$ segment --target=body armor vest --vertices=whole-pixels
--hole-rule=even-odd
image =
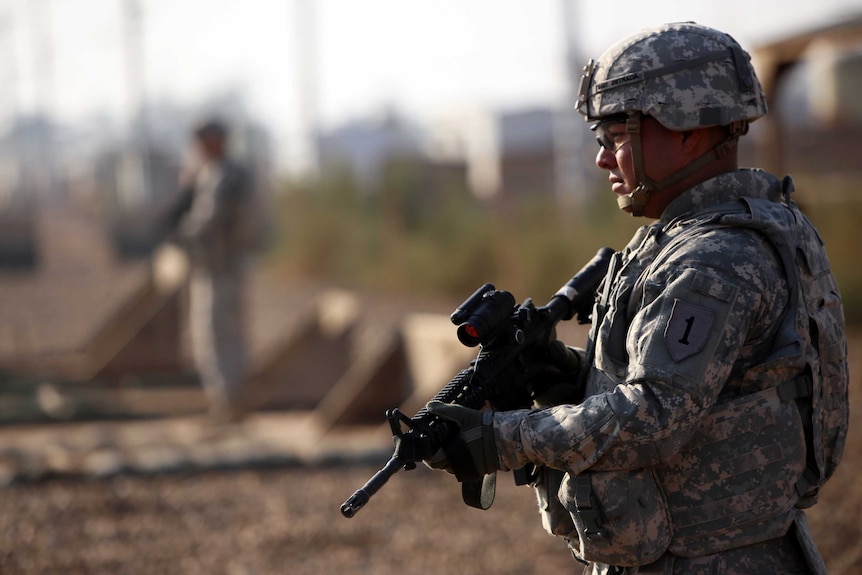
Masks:
[[[668,550],[680,556],[695,557],[783,536],[796,516],[796,507],[808,507],[816,501],[817,489],[831,476],[841,459],[849,416],[847,352],[840,295],[817,231],[789,198],[793,185],[787,177],[783,183],[784,202],[747,198],[697,214],[699,219],[659,251],[649,265],[658,266],[679,244],[707,231],[725,227],[746,228],[762,234],[776,250],[785,271],[790,299],[771,352],[763,363],[739,376],[755,384],[735,387],[758,391],[735,396],[721,395],[689,442],[672,459],[659,467],[637,471],[589,471],[564,477],[558,497],[571,515],[576,530],[568,538],[575,555],[584,560],[622,566],[646,565]],[[610,272],[594,318],[600,330],[604,324],[609,333],[597,333],[595,339],[614,337],[612,331],[626,327],[603,321],[611,297],[634,297],[610,293],[614,278]],[[619,382],[594,368],[588,378],[588,394],[606,392]],[[643,279],[648,270],[627,270]]]

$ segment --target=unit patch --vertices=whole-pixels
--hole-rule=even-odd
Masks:
[[[665,330],[665,343],[673,360],[678,362],[702,350],[708,338],[715,319],[712,310],[683,301],[679,299],[675,299],[671,315]]]

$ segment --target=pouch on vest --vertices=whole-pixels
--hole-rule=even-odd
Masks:
[[[543,527],[548,533],[556,536],[565,537],[572,533],[575,528],[568,510],[561,504],[558,498],[559,489],[566,472],[541,466],[536,469],[536,480],[533,485],[535,490]]]
[[[566,474],[558,494],[559,500],[570,513],[576,529],[566,537],[570,547],[578,559],[618,566],[634,566],[648,564],[658,559],[668,548],[672,536],[666,500],[651,469],[629,472],[585,472],[578,475]]]

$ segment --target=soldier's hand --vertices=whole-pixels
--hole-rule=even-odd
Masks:
[[[492,412],[476,410],[453,404],[447,404],[437,401],[428,402],[426,407],[429,412],[443,419],[454,422],[459,427],[459,436],[454,440],[461,442],[466,449],[461,450],[469,460],[468,462],[455,462],[454,466],[449,459],[454,450],[450,449],[441,449],[430,458],[424,462],[428,467],[445,470],[451,473],[462,463],[471,464],[480,475],[490,474],[500,469],[499,459],[493,431]]]
[[[581,364],[581,355],[579,350],[566,346],[561,340],[555,340],[546,345],[531,351],[523,360],[528,379],[531,383],[533,404],[536,408],[541,408],[568,403],[577,403],[582,400],[583,390],[579,384]]]

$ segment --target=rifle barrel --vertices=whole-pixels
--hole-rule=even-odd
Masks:
[[[349,518],[353,517],[388,480],[403,467],[404,462],[394,455],[381,470],[380,470],[349,498],[341,505],[341,512],[343,516]]]

